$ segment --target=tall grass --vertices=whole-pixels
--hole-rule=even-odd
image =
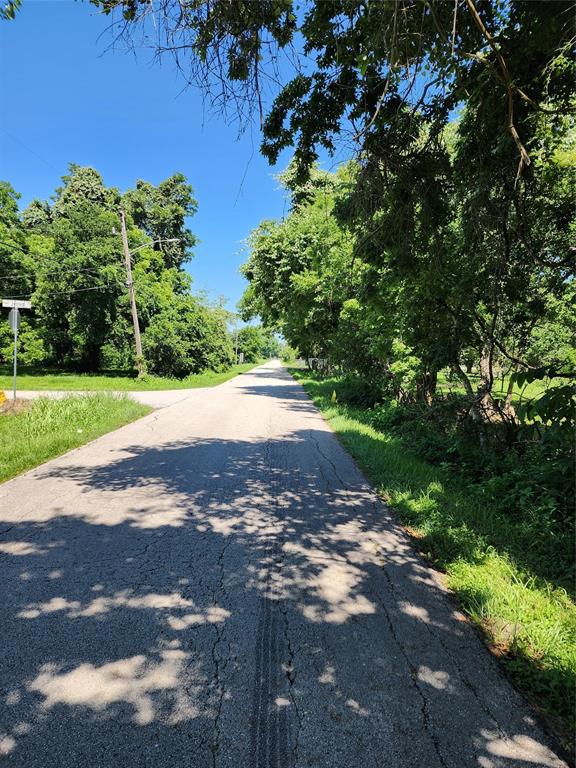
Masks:
[[[557,579],[546,578],[548,573],[556,575],[558,570],[553,560],[560,544],[566,550],[566,542],[549,541],[544,523],[539,533],[533,526],[528,530],[516,520],[474,495],[466,485],[437,466],[432,466],[410,452],[398,437],[385,429],[377,430],[369,424],[368,411],[332,402],[331,396],[338,380],[318,381],[303,370],[291,369],[318,406],[346,448],[413,536],[415,543],[427,558],[446,573],[448,585],[458,597],[464,610],[482,628],[489,643],[502,659],[515,681],[545,712],[563,723],[563,733],[570,733],[576,707],[576,607]]]
[[[51,458],[83,444],[105,433],[130,422],[148,413],[151,409],[125,397],[115,397],[106,393],[90,396],[72,396],[58,400],[42,398],[36,400],[15,412],[8,410],[0,414],[0,483]]]

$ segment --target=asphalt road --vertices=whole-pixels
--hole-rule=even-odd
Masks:
[[[0,751],[7,765],[29,768],[227,768],[471,768],[554,768],[565,765],[533,719],[530,709],[501,675],[497,665],[445,593],[437,576],[416,556],[406,538],[300,388],[278,365],[268,364],[211,390],[204,390],[0,486]]]

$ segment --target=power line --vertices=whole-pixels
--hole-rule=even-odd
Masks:
[[[117,287],[124,287],[123,283],[110,283],[103,285],[76,289],[72,289],[68,291],[57,292],[45,294],[42,294],[42,297],[51,297],[68,295],[74,293],[89,291],[100,290]],[[6,299],[30,299],[35,294],[22,294],[14,296],[2,297]]]
[[[59,270],[47,272],[41,272],[39,277],[48,276],[61,275],[66,272],[94,272],[99,273],[107,267],[82,268],[67,267]],[[21,273],[15,272],[0,276],[0,280],[12,280],[23,279],[27,276]],[[106,266],[117,266],[119,265],[112,264]],[[38,275],[32,275],[35,277]]]
[[[18,144],[32,155],[59,174],[60,172],[55,166],[40,155],[35,151],[25,144],[19,139],[2,127],[0,127],[1,131],[12,140]]]

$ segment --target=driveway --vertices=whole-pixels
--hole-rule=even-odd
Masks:
[[[61,399],[73,396],[88,396],[100,394],[110,394],[120,397],[127,397],[145,405],[158,409],[173,405],[183,400],[195,396],[204,391],[204,388],[194,388],[190,389],[159,390],[141,391],[120,391],[98,390],[83,391],[73,390],[18,390],[17,398],[28,400],[43,397],[54,399]],[[11,393],[6,389],[7,396],[11,398]]]
[[[493,659],[455,607],[435,573],[423,563],[298,384],[279,365],[267,364],[215,388],[202,390],[0,486],[0,634],[0,748],[8,765],[29,768],[310,768],[558,768],[565,765],[534,720],[533,713],[502,675]]]

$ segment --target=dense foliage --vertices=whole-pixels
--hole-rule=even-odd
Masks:
[[[569,374],[575,365],[573,341],[576,322],[573,281],[562,272],[523,260],[508,277],[509,292],[499,299],[497,320],[502,345],[487,352],[482,315],[493,295],[494,286],[483,277],[477,260],[451,248],[464,239],[459,199],[454,192],[452,217],[446,226],[445,248],[418,268],[398,260],[392,236],[376,261],[363,252],[350,210],[351,182],[359,169],[353,163],[334,174],[314,170],[308,182],[300,184],[290,170],[282,177],[292,201],[291,212],[282,222],[265,221],[251,234],[251,253],[243,271],[250,283],[241,304],[246,317],[259,314],[269,326],[281,331],[289,343],[297,347],[312,367],[346,373],[336,395],[340,401],[373,409],[373,424],[394,429],[430,461],[452,465],[513,515],[541,515],[563,528],[571,514],[573,485],[571,454],[573,431],[572,390],[570,378],[540,381],[543,371]],[[556,168],[550,196],[571,170]],[[520,350],[531,366],[525,369],[507,350]],[[564,233],[555,230],[552,235],[560,241]],[[390,222],[394,212],[380,212]]]
[[[119,207],[125,210],[145,360],[149,373],[179,377],[207,369],[218,370],[228,367],[234,360],[232,339],[228,329],[228,313],[220,306],[211,306],[203,297],[190,294],[191,278],[184,268],[196,239],[184,223],[197,210],[192,189],[182,174],[175,174],[156,186],[139,180],[134,188],[123,195],[116,189],[106,187],[97,171],[91,168],[72,165],[51,202],[34,200],[20,215],[17,204],[18,196],[7,183],[0,184],[0,277],[3,297],[32,297],[33,312],[24,312],[20,338],[20,360],[29,364],[49,364],[93,372],[103,368],[130,369],[134,367],[134,339],[120,235]],[[0,330],[0,354],[8,360],[12,353],[12,338],[5,322]]]

